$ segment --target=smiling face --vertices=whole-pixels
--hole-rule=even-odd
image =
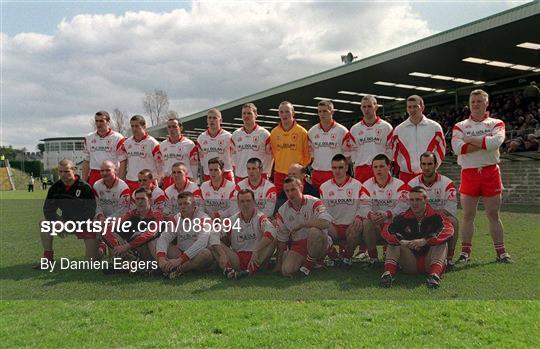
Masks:
[[[474,117],[481,118],[484,116],[487,110],[488,105],[488,101],[487,97],[482,95],[483,94],[471,94],[470,97],[469,102],[471,113]]]

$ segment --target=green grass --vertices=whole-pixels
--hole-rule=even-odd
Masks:
[[[54,272],[34,271],[29,268],[41,255],[38,226],[44,192],[27,193],[18,191],[0,193],[1,244],[0,263],[1,298],[0,331],[4,346],[70,347],[83,345],[88,332],[106,334],[93,338],[91,345],[133,347],[206,347],[210,346],[271,347],[356,347],[360,346],[437,347],[469,347],[473,346],[518,347],[532,347],[540,334],[538,327],[539,301],[538,257],[540,250],[540,237],[537,233],[540,219],[537,208],[518,207],[502,214],[506,235],[506,244],[516,263],[508,266],[494,263],[494,253],[483,212],[479,212],[476,235],[473,244],[473,260],[468,266],[456,272],[446,274],[439,290],[427,290],[422,276],[399,275],[394,288],[379,289],[378,282],[382,269],[367,270],[356,264],[352,270],[316,270],[310,278],[302,280],[289,280],[266,271],[252,278],[235,282],[224,280],[220,274],[189,275],[173,281],[156,278],[131,277],[127,275],[106,276],[97,271],[80,271],[58,270]],[[84,244],[75,238],[55,239],[55,256],[81,259]]]

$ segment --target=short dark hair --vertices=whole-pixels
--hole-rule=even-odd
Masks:
[[[187,191],[183,191],[178,194],[177,199],[189,198],[193,199],[194,198],[194,194],[191,192]]]
[[[300,180],[293,176],[288,176],[284,179],[283,184],[295,183],[301,186],[302,184]]]
[[[153,179],[153,175],[151,170],[147,169],[144,169],[138,172],[139,175],[147,176],[149,179]]]
[[[416,186],[412,188],[411,187],[410,193],[420,193],[425,197],[423,198],[428,198],[428,195],[426,189],[421,186]]]
[[[237,194],[237,199],[239,199],[239,196],[245,194],[250,194],[253,200],[255,200],[255,195],[253,191],[249,189],[241,189]]]
[[[334,155],[331,161],[344,161],[347,165],[348,163],[348,161],[346,157],[342,154],[337,154],[335,155]]]
[[[143,187],[141,187],[135,190],[133,195],[135,196],[140,193],[145,193],[148,198],[151,199],[151,195],[152,195],[151,191],[150,191]]]
[[[217,157],[215,157],[208,160],[208,166],[210,166],[210,164],[218,164],[221,170],[225,169],[224,168],[224,162],[220,159]]]
[[[97,112],[96,111],[95,116],[100,116],[104,117],[105,120],[110,121],[110,116],[108,112],[102,110]]]
[[[146,126],[146,122],[144,117],[141,115],[135,115],[131,117],[130,122],[133,121],[137,121],[142,126]]]
[[[262,162],[259,158],[253,157],[254,158],[250,158],[247,162],[247,164],[254,164],[258,166],[260,168],[262,168]]]
[[[380,160],[384,160],[386,164],[386,165],[390,165],[391,162],[387,155],[383,154],[377,154],[373,159],[371,163],[372,163],[373,165],[374,161]]]
[[[434,153],[430,151],[426,151],[420,155],[420,163],[422,159],[422,158],[427,157],[432,157],[434,161],[435,166],[436,165],[438,164],[438,160]]]

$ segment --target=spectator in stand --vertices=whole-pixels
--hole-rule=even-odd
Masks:
[[[534,134],[529,134],[525,140],[524,143],[524,151],[538,151],[539,147],[538,141],[537,140]]]

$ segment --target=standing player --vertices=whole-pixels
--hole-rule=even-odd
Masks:
[[[83,140],[85,159],[82,165],[82,179],[88,182],[92,186],[97,180],[101,178],[100,173],[100,167],[104,160],[108,160],[112,161],[118,169],[118,173],[119,177],[124,178],[126,171],[126,155],[124,151],[124,144],[125,140],[124,136],[117,132],[113,131],[110,127],[110,117],[108,112],[104,111],[98,111],[95,115],[94,119],[95,121],[96,131],[89,134]]]
[[[276,232],[275,228],[266,215],[256,209],[254,192],[248,189],[243,189],[238,192],[237,197],[238,205],[241,210],[230,218],[232,223],[238,222],[238,228],[232,228],[228,233],[228,238],[231,247],[223,246],[224,251],[228,259],[228,266],[223,273],[228,277],[235,279],[255,273],[261,265],[267,262],[275,251],[276,241],[275,243]]]
[[[164,207],[167,200],[167,198],[164,191],[159,187],[154,179],[151,171],[147,169],[144,169],[139,172],[138,176],[139,188],[144,188],[151,193],[151,208],[156,211],[163,212]],[[132,195],[133,203],[135,203],[135,197],[136,196]]]
[[[472,238],[474,231],[474,221],[477,209],[478,202],[481,196],[484,202],[485,212],[489,222],[489,227],[496,252],[498,262],[511,263],[512,259],[505,249],[504,241],[503,226],[499,216],[503,188],[499,166],[499,148],[505,140],[505,125],[503,121],[489,117],[487,112],[488,100],[488,94],[482,90],[473,90],[469,99],[471,114],[469,118],[456,124],[453,129],[452,146],[454,153],[458,155],[458,164],[462,167],[460,188],[461,202],[464,214],[462,232],[462,252],[457,262],[464,263],[469,261],[472,248]]]
[[[155,249],[156,238],[159,237],[159,229],[153,229],[154,227],[147,228],[148,222],[152,221],[157,223],[157,227],[159,227],[159,222],[163,221],[162,215],[158,212],[151,209],[151,193],[142,187],[135,190],[134,195],[135,196],[136,208],[120,217],[122,222],[131,221],[131,228],[128,232],[121,229],[118,231],[113,231],[110,226],[107,227],[103,236],[104,240],[113,251],[114,255],[118,256],[127,257],[132,250],[137,251],[144,260],[151,260],[152,257],[150,251]]]
[[[160,148],[164,163],[164,177],[162,183],[162,188],[165,189],[173,184],[172,173],[172,168],[173,164],[181,162],[187,165],[186,169],[188,177],[197,180],[198,164],[198,158],[197,149],[195,143],[182,135],[183,126],[181,122],[178,118],[172,118],[167,121],[168,138],[160,144]]]
[[[346,158],[343,154],[337,154],[332,158],[331,163],[333,178],[325,182],[320,188],[321,198],[327,208],[328,212],[333,218],[332,222],[328,231],[334,243],[339,243],[340,249],[340,253],[339,257],[345,266],[351,266],[353,254],[356,248],[360,243],[362,228],[362,221],[360,209],[360,199],[362,188],[362,184],[357,180],[347,175],[348,166],[348,162]],[[333,246],[328,254],[331,259],[336,260],[338,256]]]
[[[213,158],[208,161],[208,170],[210,174],[210,179],[206,181],[202,184],[200,189],[205,211],[211,218],[226,218],[231,216],[237,212],[237,206],[234,199],[235,189],[235,183],[223,177],[224,162],[218,158]]]
[[[444,271],[445,259],[447,251],[447,240],[453,235],[453,227],[447,218],[428,204],[427,193],[422,187],[413,187],[409,194],[410,208],[405,212],[395,217],[391,223],[385,225],[382,231],[382,236],[388,243],[384,268],[385,270],[381,278],[381,284],[386,287],[391,287],[399,266],[405,273],[414,274],[421,273],[428,274],[427,283],[428,288],[438,288]]]
[[[192,193],[196,198],[200,198],[200,190],[196,183],[190,180],[187,175],[187,167],[183,163],[179,162],[172,165],[171,170],[171,176],[173,181],[172,185],[165,189],[165,195],[167,200],[164,206],[164,217],[174,217],[179,211],[178,202],[177,198],[178,194],[186,191]]]
[[[362,217],[367,217],[363,221],[363,239],[367,246],[369,258],[372,265],[378,260],[377,241],[380,240],[382,227],[384,223],[388,222],[395,216],[403,212],[407,209],[407,201],[409,189],[408,185],[399,179],[392,177],[390,173],[390,161],[388,157],[382,153],[373,158],[372,165],[374,176],[363,183],[361,202]]]
[[[366,95],[361,100],[361,110],[363,114],[363,118],[351,128],[350,132],[351,152],[351,160],[354,164],[354,177],[362,183],[373,177],[373,173],[371,164],[375,155],[380,154],[385,154],[392,159],[392,144],[393,130],[391,125],[376,115],[378,106],[376,98],[371,95]]]
[[[261,160],[257,158],[252,158],[247,161],[247,169],[248,177],[237,184],[237,191],[248,189],[253,192],[256,201],[257,209],[268,217],[274,216],[273,215],[276,203],[276,190],[274,185],[268,180],[263,177],[262,170],[263,166]]]
[[[74,221],[74,222],[91,220],[95,217],[96,203],[92,189],[87,183],[82,180],[75,173],[76,168],[72,160],[64,159],[58,163],[58,172],[60,179],[50,187],[46,197],[43,209],[45,220],[52,222],[57,221]],[[97,257],[97,246],[96,233],[83,232],[76,234],[78,238],[84,240],[85,248],[85,255],[88,260],[95,260]],[[50,262],[54,261],[53,242],[53,236],[48,232],[41,230],[41,242],[44,250],[43,257]],[[41,269],[41,262],[32,268],[36,269]],[[59,209],[62,215],[57,214]],[[58,235],[63,238],[65,234]]]
[[[189,271],[194,270],[204,271],[209,269],[213,262],[212,254],[208,248],[209,238],[211,233],[209,229],[202,229],[203,222],[210,221],[210,217],[197,207],[196,201],[194,195],[189,192],[180,192],[177,199],[179,208],[179,212],[174,218],[172,222],[177,230],[171,229],[168,227],[166,231],[161,234],[153,251],[155,257],[161,270],[171,278],[175,277]],[[177,243],[171,244],[175,238]]]
[[[234,131],[232,135],[233,157],[234,162],[233,164],[236,184],[248,176],[246,166],[249,159],[254,158],[260,159],[262,163],[262,173],[264,178],[269,178],[271,173],[273,161],[270,143],[270,132],[256,123],[257,113],[257,107],[252,103],[248,103],[242,106],[242,118],[244,126]]]
[[[311,176],[313,184],[318,190],[323,183],[332,178],[331,161],[332,157],[337,154],[344,154],[348,157],[350,154],[348,144],[349,132],[344,126],[338,123],[333,119],[334,107],[332,101],[320,101],[318,104],[318,112],[320,123],[312,127],[308,132],[308,137],[310,148],[310,152],[313,159]]]
[[[271,148],[275,163],[273,178],[277,193],[281,192],[283,188],[283,181],[287,174],[290,164],[294,163],[298,163],[305,167],[311,162],[311,157],[309,151],[309,144],[307,131],[302,126],[298,125],[294,118],[295,114],[293,104],[287,101],[280,102],[279,109],[280,124],[271,131]]]
[[[457,198],[455,185],[452,180],[445,176],[438,173],[437,169],[438,165],[436,156],[431,152],[424,152],[420,158],[420,165],[422,170],[422,174],[414,178],[408,183],[409,187],[422,187],[426,190],[428,197],[430,206],[434,209],[445,215],[451,223],[453,227],[454,233],[448,241],[447,268],[454,268],[453,258],[459,230],[459,223],[457,217]]]
[[[284,190],[287,196],[288,200],[279,210],[276,216],[277,228],[277,263],[275,270],[280,272],[285,276],[292,276],[299,271],[301,276],[308,276],[316,261],[324,257],[332,242],[327,233],[332,219],[321,200],[311,196],[302,194],[302,183],[294,177],[287,177],[284,181]],[[290,248],[285,252],[287,244],[290,240]]]
[[[421,154],[427,151],[433,152],[437,157],[439,165],[444,158],[446,149],[446,144],[441,126],[436,122],[423,115],[424,108],[424,103],[421,96],[413,95],[407,98],[407,111],[410,117],[395,128],[393,136],[394,162],[399,168],[399,178],[406,183],[421,173],[419,160]]]
[[[221,112],[217,109],[210,109],[207,114],[207,119],[208,129],[199,135],[197,142],[199,156],[203,169],[204,181],[208,181],[210,177],[208,165],[209,160],[216,157],[223,162],[223,177],[233,182],[232,145],[231,140],[232,134],[221,128],[222,117]]]
[[[133,136],[127,139],[124,145],[127,156],[127,168],[126,182],[132,192],[139,187],[138,179],[138,175],[141,170],[146,169],[150,170],[155,178],[160,179],[162,175],[162,158],[158,141],[146,132],[146,122],[143,116],[139,115],[135,115],[130,120],[130,125]]]

